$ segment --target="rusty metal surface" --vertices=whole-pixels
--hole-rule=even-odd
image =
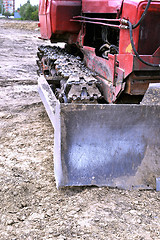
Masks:
[[[156,105],[122,105],[92,104],[60,104],[52,95],[52,91],[46,88],[47,82],[42,76],[39,82],[39,91],[55,130],[54,147],[54,164],[57,187],[87,185],[109,186],[129,189],[133,187],[155,188],[155,180],[160,174],[160,144],[160,129],[159,125],[160,117],[160,106]]]

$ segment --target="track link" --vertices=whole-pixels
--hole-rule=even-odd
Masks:
[[[75,56],[67,53],[65,49],[56,46],[50,47],[52,46],[41,46],[37,49],[39,50],[37,54],[38,57],[37,64],[39,68],[37,72],[39,75],[43,74],[50,85],[56,96],[59,101],[63,103],[73,103],[71,102],[80,103],[97,103],[104,100],[100,90],[100,82],[96,78],[96,74],[86,67],[84,63],[79,56]]]

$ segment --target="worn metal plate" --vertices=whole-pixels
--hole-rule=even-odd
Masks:
[[[118,105],[64,104],[60,104],[55,98],[51,90],[47,90],[44,83],[45,79],[39,80],[39,91],[55,130],[54,147],[54,164],[57,187],[86,185],[109,186],[129,189],[133,187],[151,188],[155,188],[156,177],[160,177],[160,106],[154,105]]]

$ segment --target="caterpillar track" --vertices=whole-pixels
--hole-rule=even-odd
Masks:
[[[58,100],[62,103],[89,103],[93,104],[105,102],[102,94],[100,89],[101,85],[100,81],[96,79],[96,74],[92,71],[86,67],[80,56],[75,56],[70,54],[63,48],[55,46],[51,47],[52,46],[41,46],[37,49],[39,50],[37,54],[39,60],[37,60],[37,64],[39,68],[37,73],[38,75],[43,74],[50,85],[54,93]]]

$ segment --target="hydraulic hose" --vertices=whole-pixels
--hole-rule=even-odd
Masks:
[[[149,63],[143,60],[139,55],[135,47],[133,40],[132,25],[130,21],[128,21],[130,35],[130,39],[132,48],[134,52],[134,53],[139,60],[143,63],[149,66],[156,67],[160,67],[160,64],[155,64]]]
[[[139,55],[136,49],[134,44],[133,37],[132,29],[134,29],[140,25],[140,24],[143,20],[147,12],[149,7],[152,0],[148,0],[147,6],[146,7],[141,17],[137,23],[133,25],[132,25],[130,21],[128,21],[129,28],[130,34],[130,39],[132,48],[134,52],[134,53],[139,60],[143,63],[149,66],[156,67],[160,67],[160,64],[155,64],[149,63],[143,60]]]
[[[138,26],[139,26],[142,21],[144,18],[147,12],[149,7],[152,0],[148,0],[148,2],[144,11],[141,17],[137,23],[133,25],[132,24],[132,29],[134,29]]]

